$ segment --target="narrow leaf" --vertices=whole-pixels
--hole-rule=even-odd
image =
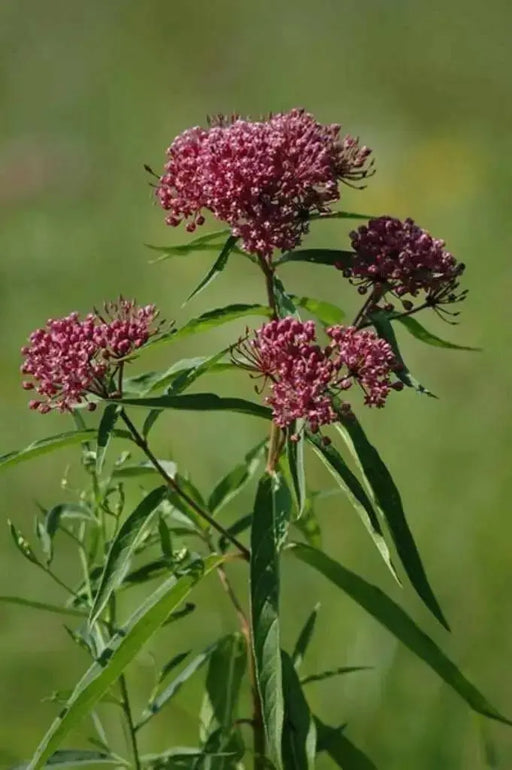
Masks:
[[[396,375],[407,387],[411,387],[420,393],[436,398],[436,396],[414,378],[407,367],[401,355],[393,328],[389,318],[388,314],[383,311],[379,311],[370,314],[370,320],[379,336],[388,342],[391,347],[401,367],[396,371]]]
[[[243,637],[239,632],[227,636],[220,640],[209,659],[206,681],[206,690],[201,710],[202,741],[206,742],[209,736],[219,728],[228,736],[232,732],[237,713],[237,708],[241,685],[246,669],[247,656],[246,644]]]
[[[286,291],[280,279],[274,274],[273,279],[273,283],[274,293],[278,317],[283,318],[287,316],[297,316],[297,310],[291,296]]]
[[[187,596],[197,582],[208,574],[222,563],[224,557],[212,556],[205,560],[204,569],[193,571],[177,579],[173,576],[164,582],[133,614],[126,625],[116,633],[103,652],[99,660],[92,665],[76,686],[68,702],[51,726],[38,747],[27,770],[40,770],[72,728],[87,714],[114,683],[144,645],[167,619],[169,615]]]
[[[305,262],[333,266],[338,264],[344,267],[349,267],[353,264],[354,253],[348,251],[328,249],[304,249],[285,253],[276,261],[275,265],[283,264],[290,262]]]
[[[317,603],[307,619],[299,634],[292,656],[292,660],[295,667],[298,670],[302,663],[306,652],[312,638],[317,619],[318,613],[321,605]]]
[[[131,559],[144,526],[147,525],[149,519],[166,496],[169,487],[163,485],[153,490],[145,497],[128,517],[120,528],[111,544],[90,615],[89,624],[93,626],[106,605],[112,593],[120,586],[128,572]]]
[[[332,445],[325,445],[318,435],[308,433],[307,438],[318,456],[336,480],[357,512],[389,570],[398,583],[401,584],[392,561],[377,514],[368,496],[356,477],[348,467],[339,453]]]
[[[21,531],[17,529],[13,523],[8,519],[7,521],[11,536],[16,547],[21,554],[29,561],[37,566],[41,566],[41,564],[28,541],[21,532]]]
[[[304,685],[314,682],[324,681],[334,677],[362,671],[371,670],[372,667],[366,666],[346,666],[328,670],[313,674],[301,677],[301,684]]]
[[[250,513],[243,516],[225,530],[230,534],[236,536],[245,531],[251,526],[253,513]],[[230,541],[223,535],[219,539],[219,549],[223,554],[230,545]]]
[[[157,695],[152,699],[144,710],[135,728],[138,732],[152,717],[159,713],[162,709],[176,694],[181,688],[207,661],[217,646],[217,641],[199,654]]]
[[[318,735],[318,752],[325,751],[338,766],[344,770],[377,770],[376,766],[369,757],[358,748],[346,737],[343,727],[339,728],[330,727],[322,723],[319,719],[315,717],[315,721]]]
[[[223,239],[230,234],[230,230],[226,229],[198,237],[186,244],[163,246],[158,246],[149,244],[145,244],[147,248],[162,254],[157,259],[150,261],[154,263],[176,256],[186,256],[193,252],[209,251],[214,250],[218,250],[219,245],[211,242]]]
[[[279,617],[279,568],[278,545],[276,541],[276,523],[274,519],[273,488],[273,477],[266,473],[260,481],[255,500],[251,538],[250,586],[251,596],[251,619],[257,683],[262,705],[263,718],[270,756],[277,770],[282,769],[281,750],[284,710],[280,646]]]
[[[283,650],[282,653],[283,688],[284,696],[284,723],[282,751],[283,755],[283,765],[286,770],[314,770],[316,749],[316,726],[303,693],[298,677],[291,659]]]
[[[176,655],[162,667],[158,677],[158,685],[160,685],[168,678],[169,674],[185,660],[189,655],[191,651],[186,651]]]
[[[320,322],[326,327],[342,323],[346,316],[344,312],[337,306],[328,302],[306,297],[300,297],[292,295],[291,298],[294,304],[306,310],[317,317]]]
[[[184,304],[188,302],[203,290],[216,278],[218,274],[224,270],[231,252],[235,246],[238,238],[232,235],[230,235],[227,239],[217,259],[207,274],[189,296]]]
[[[422,631],[402,608],[377,587],[366,581],[320,551],[301,544],[295,544],[289,549],[292,554],[318,571],[342,590],[386,628],[409,649],[420,658],[466,701],[471,708],[485,716],[512,726],[512,721],[501,715],[465,677],[458,668],[444,653],[430,637]]]
[[[142,476],[150,476],[159,473],[151,461],[145,461],[140,463],[123,465],[113,469],[112,474],[112,479],[121,479],[134,478]],[[174,462],[161,459],[157,460],[171,478],[175,476],[177,471],[177,466]]]
[[[223,307],[208,311],[196,318],[192,319],[177,331],[173,336],[173,341],[197,333],[207,331],[218,326],[243,317],[250,316],[262,316],[271,317],[271,312],[269,307],[259,304],[233,304]]]
[[[68,431],[67,432],[33,442],[33,443],[21,450],[10,452],[0,456],[0,470],[31,459],[37,456],[49,453],[61,448],[95,439],[96,431],[92,429]],[[130,434],[126,431],[118,431],[113,434],[117,437],[131,439]]]
[[[425,343],[433,346],[450,349],[470,351],[481,351],[481,348],[476,347],[464,346],[459,345],[446,341],[435,335],[429,332],[414,318],[407,316],[402,317],[397,316],[396,320],[400,322],[413,336]]]
[[[304,463],[304,435],[303,424],[297,421],[294,427],[288,432],[286,444],[286,450],[289,468],[297,505],[298,519],[302,516],[306,503],[306,483]]]
[[[40,602],[28,599],[23,597],[0,595],[0,602],[14,604],[33,608],[63,615],[82,617],[87,616],[87,611],[69,607],[63,607],[44,602]]]
[[[96,458],[96,473],[101,474],[108,445],[110,441],[111,435],[117,420],[119,412],[119,407],[114,404],[107,404],[101,419],[98,430]]]
[[[59,750],[49,757],[44,766],[45,768],[56,767],[62,768],[65,767],[72,768],[100,764],[106,764],[120,766],[125,764],[119,757],[102,751],[74,749],[68,750]],[[11,769],[14,770],[28,770],[29,764],[23,764]]]
[[[258,469],[267,443],[267,438],[254,447],[247,453],[243,462],[239,464],[223,478],[214,488],[208,499],[208,509],[211,513],[215,513],[219,510],[238,494],[253,477]]]
[[[449,627],[430,585],[411,531],[408,525],[399,492],[387,468],[376,449],[369,441],[356,417],[340,417],[341,421],[335,425],[345,440],[357,462],[371,490],[377,505],[386,521],[399,557],[412,585],[427,607],[448,631]]]
[[[172,396],[158,396],[138,399],[134,398],[123,399],[119,402],[127,405],[145,408],[171,409],[195,411],[230,411],[270,419],[272,411],[267,407],[239,398],[221,397],[212,393],[195,393]]]
[[[160,512],[158,519],[158,530],[162,555],[171,562],[173,558],[173,553],[171,537],[169,528],[162,514]]]

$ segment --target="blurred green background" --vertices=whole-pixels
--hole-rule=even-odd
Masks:
[[[436,317],[422,318],[429,329],[462,344],[480,345],[484,352],[473,354],[425,347],[411,338],[401,340],[410,369],[441,398],[437,402],[406,391],[381,412],[363,414],[364,424],[394,473],[433,584],[454,630],[450,637],[434,625],[407,588],[395,589],[349,505],[339,496],[325,501],[319,511],[329,552],[400,600],[500,709],[512,715],[510,563],[511,429],[511,262],[512,102],[510,95],[512,5],[508,2],[386,0],[281,0],[109,1],[5,0],[0,6],[1,69],[0,182],[1,224],[0,343],[2,452],[70,427],[68,418],[31,414],[19,384],[19,349],[28,333],[48,317],[88,308],[121,292],[161,306],[164,315],[180,322],[209,308],[235,301],[261,301],[263,294],[248,263],[232,259],[229,271],[183,311],[181,302],[209,266],[207,254],[150,266],[144,243],[186,242],[187,233],[164,228],[162,212],[154,205],[143,162],[160,169],[167,145],[183,128],[204,122],[206,114],[236,111],[254,116],[304,105],[324,122],[338,122],[374,149],[378,172],[364,192],[344,190],[346,209],[413,217],[441,238],[468,267],[464,281],[470,290],[460,327],[443,326]],[[375,670],[310,686],[312,708],[331,724],[348,722],[348,733],[384,770],[474,770],[512,767],[512,730],[476,718],[446,686],[352,603],[306,569],[286,563],[283,589],[284,639],[289,648],[311,607],[322,596],[322,611],[306,671],[343,665],[372,664]],[[70,688],[87,665],[85,655],[71,643],[58,617],[0,604],[0,767],[29,756],[57,708],[41,700],[53,690]],[[262,435],[263,425],[239,416],[166,415],[156,435],[160,455],[173,454],[205,492]],[[69,464],[72,487],[79,452],[61,452],[5,473],[0,479],[3,514],[31,534],[36,507],[67,498],[59,483]],[[182,649],[199,648],[235,625],[229,609],[214,580],[197,594],[198,613],[164,631],[154,651],[161,662]],[[143,749],[155,750],[196,741],[200,675],[145,732]],[[61,600],[61,593],[14,551],[5,526],[0,529],[0,593]],[[321,296],[353,311],[355,296],[337,273],[309,267],[283,269],[283,280],[295,292]],[[240,325],[232,325],[147,357],[136,366],[167,366],[176,358],[220,349],[239,335]],[[130,670],[129,683],[141,707],[152,677],[152,658],[147,651]],[[345,247],[347,229],[342,223],[316,225],[308,243]],[[226,393],[251,394],[249,382],[241,376],[202,384]],[[314,488],[333,485],[313,456],[308,463]],[[76,557],[63,544],[59,564],[68,576],[77,575]],[[90,725],[84,724],[66,745],[82,746]],[[226,516],[249,510],[249,493]],[[242,567],[234,575],[242,592],[246,578]],[[495,758],[485,756],[484,741],[493,742]],[[105,719],[114,727],[115,715],[106,708]]]

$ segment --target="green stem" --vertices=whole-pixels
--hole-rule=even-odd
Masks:
[[[119,679],[121,695],[122,707],[126,720],[134,763],[135,770],[141,770],[141,765],[135,726],[133,719],[129,698],[125,675],[122,673]]]
[[[171,489],[190,505],[197,514],[207,521],[210,526],[215,529],[234,545],[236,546],[245,560],[249,562],[250,556],[250,551],[234,536],[219,523],[191,497],[185,492],[173,478],[169,475],[153,453],[144,437],[139,432],[123,408],[119,414],[127,426],[136,443]]]

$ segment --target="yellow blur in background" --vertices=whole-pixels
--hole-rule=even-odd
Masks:
[[[180,323],[210,308],[234,302],[263,301],[264,293],[249,262],[232,257],[228,271],[183,310],[181,304],[208,268],[212,258],[203,253],[151,266],[145,245],[186,242],[187,232],[164,227],[163,213],[153,201],[143,163],[161,169],[165,149],[177,133],[217,112],[234,112],[255,116],[303,105],[323,122],[335,122],[373,148],[378,170],[365,191],[343,190],[345,209],[415,218],[468,266],[463,281],[470,290],[459,327],[444,326],[435,316],[421,318],[428,329],[457,343],[482,346],[481,354],[429,348],[399,332],[407,365],[440,399],[427,399],[409,391],[391,398],[386,410],[359,412],[365,427],[392,470],[433,585],[454,632],[450,635],[434,625],[407,585],[401,592],[391,581],[353,511],[340,495],[325,500],[318,508],[328,552],[397,599],[506,715],[512,716],[510,560],[511,434],[511,261],[512,102],[510,95],[512,5],[507,2],[384,0],[197,0],[187,3],[158,0],[89,0],[85,4],[55,0],[8,0],[0,6],[1,111],[0,180],[0,366],[2,371],[0,413],[2,453],[72,426],[68,417],[29,413],[19,379],[19,349],[30,331],[50,317],[88,309],[120,293],[160,305],[163,315]],[[429,670],[341,594],[305,568],[285,563],[283,583],[283,637],[288,649],[315,601],[323,599],[318,628],[306,665],[308,672],[344,665],[370,665],[374,670],[310,685],[310,705],[328,724],[348,723],[348,734],[384,770],[474,770],[512,767],[512,730],[475,717]],[[43,699],[53,691],[70,689],[88,664],[84,653],[71,642],[59,617],[0,604],[0,768],[29,756],[58,708]],[[167,414],[154,432],[160,457],[174,457],[205,493],[262,436],[265,427],[239,415]],[[141,708],[152,684],[155,665],[186,649],[199,649],[236,625],[225,599],[213,580],[196,595],[198,609],[187,620],[169,626],[128,672],[136,707]],[[36,507],[70,499],[70,488],[79,483],[78,452],[69,450],[6,472],[0,477],[2,513],[31,535]],[[199,674],[141,735],[142,749],[154,751],[197,742],[201,679]],[[0,527],[0,593],[60,602],[62,593],[16,553],[5,526]],[[350,315],[358,303],[353,289],[328,267],[288,266],[281,273],[287,289],[339,303]],[[238,337],[242,324],[233,324],[144,356],[133,369],[167,367],[175,359],[217,351]],[[348,227],[340,222],[314,225],[307,244],[346,248]],[[251,396],[251,384],[243,375],[201,381],[200,389]],[[62,540],[56,566],[71,580],[78,578],[77,557]],[[331,488],[333,483],[313,457],[307,457],[312,488]],[[250,511],[252,489],[226,511],[225,521]],[[101,710],[118,749],[123,743],[112,706]],[[65,745],[84,746],[91,727],[86,720]],[[124,612],[151,588],[150,584],[121,603]],[[246,590],[246,572],[242,566],[234,571],[239,591]]]

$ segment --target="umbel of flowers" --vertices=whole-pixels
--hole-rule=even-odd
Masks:
[[[114,378],[122,369],[125,360],[135,351],[141,348],[161,328],[156,323],[158,312],[153,304],[138,308],[134,301],[121,298],[116,302],[105,303],[102,314],[97,311],[88,314],[83,320],[76,311],[61,319],[49,319],[44,327],[36,330],[30,335],[29,344],[21,348],[25,359],[21,369],[22,373],[31,377],[23,381],[23,389],[36,391],[41,398],[30,400],[30,408],[45,414],[55,408],[62,412],[68,412],[92,395],[105,398],[120,390]],[[87,408],[94,410],[96,406],[95,401],[90,401]]]
[[[156,307],[121,298],[81,318],[76,311],[33,332],[23,350],[23,387],[35,395],[28,406],[40,413],[71,412],[80,430],[43,440],[43,451],[66,442],[88,442],[82,455],[90,486],[79,495],[71,517],[60,504],[37,522],[36,531],[46,558],[40,559],[25,537],[11,523],[11,531],[18,550],[70,593],[64,610],[82,623],[71,636],[90,652],[92,663],[36,750],[27,770],[62,764],[102,761],[139,770],[162,768],[184,758],[198,768],[217,762],[227,770],[235,770],[251,758],[256,770],[309,770],[316,752],[328,750],[339,767],[375,767],[350,740],[350,736],[312,714],[297,669],[314,630],[316,608],[305,623],[292,656],[282,649],[279,631],[279,565],[282,550],[320,572],[409,647],[479,713],[506,722],[396,602],[318,548],[320,526],[306,472],[307,446],[319,455],[357,511],[386,566],[397,579],[391,553],[423,603],[441,624],[449,628],[421,561],[395,482],[358,420],[359,405],[382,408],[405,386],[425,392],[405,367],[394,330],[400,325],[426,342],[440,343],[411,316],[422,311],[456,315],[446,308],[466,297],[459,284],[464,268],[439,240],[410,220],[386,216],[371,218],[334,210],[342,184],[358,187],[373,171],[368,148],[333,124],[323,125],[304,110],[296,109],[259,120],[217,116],[204,128],[190,128],[172,142],[154,194],[172,228],[183,222],[189,234],[205,224],[207,215],[228,226],[228,234],[207,234],[177,249],[180,254],[218,250],[214,264],[194,294],[224,270],[230,259],[244,259],[266,294],[266,305],[234,303],[194,318],[181,328],[181,337],[259,312],[264,320],[227,349],[205,358],[173,362],[170,367],[124,380],[125,368],[162,330]],[[153,448],[152,426],[168,409],[234,411],[267,420],[271,429],[236,467],[220,478],[208,497],[203,497],[178,463],[161,460]],[[213,642],[168,683],[186,653],[164,664],[139,719],[134,714],[124,670],[159,627],[188,613],[179,603],[213,570],[234,608],[240,631]],[[138,734],[203,662],[208,668],[199,749],[168,748],[163,754],[141,756]],[[102,726],[99,752],[58,749],[88,704],[98,727],[97,703],[106,695],[121,707],[129,742],[130,759],[114,753]],[[339,307],[285,290],[281,277],[292,263],[320,264],[341,292],[355,285],[360,308],[346,324]],[[195,390],[203,373],[228,370],[233,361],[258,381],[256,389],[262,403]],[[298,249],[314,221],[338,217],[370,220],[349,234],[352,250]],[[53,572],[53,536],[60,527],[79,548],[77,588]],[[250,517],[244,507],[227,527],[221,511],[256,475],[265,455],[267,467],[260,477]],[[160,576],[163,581],[128,618],[119,618],[120,592]],[[236,558],[249,562],[248,598],[240,598],[231,583],[229,562]],[[105,463],[110,438],[126,440],[143,461],[132,462],[128,451]],[[100,401],[106,401],[95,443],[79,406],[94,410]],[[126,513],[125,482],[133,477],[144,496]],[[247,682],[252,713],[237,713],[240,693]],[[2,457],[6,464],[31,457],[33,448]],[[131,414],[132,406],[148,412],[141,428]],[[353,471],[336,444],[342,443],[355,461]],[[158,342],[172,342],[175,335],[163,333]],[[302,308],[317,320],[301,319]],[[135,555],[141,566],[130,571]]]

